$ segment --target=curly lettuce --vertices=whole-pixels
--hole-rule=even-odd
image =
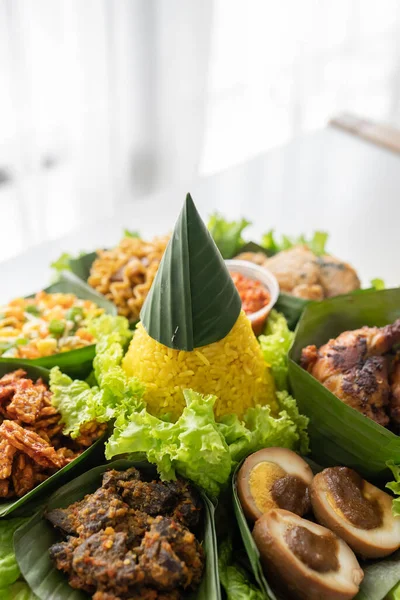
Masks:
[[[316,231],[311,238],[308,239],[303,235],[293,238],[283,235],[280,241],[275,238],[274,230],[271,230],[262,236],[261,245],[268,253],[272,255],[284,250],[289,249],[297,245],[307,245],[314,254],[318,256],[323,255],[326,251],[326,244],[328,239],[328,235],[326,232]]]
[[[280,313],[273,309],[268,318],[265,333],[259,337],[259,341],[263,354],[265,360],[270,367],[278,390],[286,390],[288,385],[287,379],[288,373],[288,362],[287,355],[294,337],[294,333],[289,330],[285,317]]]
[[[77,438],[83,425],[94,420],[100,423],[104,423],[118,417],[120,413],[138,410],[144,406],[142,400],[144,388],[136,378],[127,376],[121,365],[125,347],[132,335],[127,320],[123,317],[117,317],[109,315],[103,315],[88,325],[91,332],[98,340],[96,347],[96,355],[93,362],[94,374],[97,385],[91,386],[87,381],[73,380],[56,366],[51,370],[49,384],[53,394],[52,402],[61,415],[64,426],[63,432],[73,438]]]
[[[234,562],[233,555],[232,539],[229,537],[221,542],[218,549],[218,569],[221,583],[226,593],[227,600],[264,600],[265,596],[254,584],[249,581],[249,577],[245,570]]]
[[[387,483],[386,487],[392,491],[397,497],[393,499],[392,508],[393,514],[396,516],[400,516],[400,466],[396,464],[391,460],[386,463],[387,467],[391,470],[394,477],[394,481]]]
[[[229,259],[235,256],[240,250],[240,249],[245,243],[242,237],[243,232],[251,223],[245,219],[242,219],[238,221],[227,221],[222,216],[215,212],[210,218],[208,224],[208,228],[220,252],[224,259]]]
[[[14,519],[0,520],[0,592],[2,592],[2,588],[6,588],[16,582],[20,576],[20,570],[15,555],[13,545],[13,538],[15,531],[28,519],[22,518],[12,518]],[[4,595],[0,595],[1,599]]]
[[[29,587],[28,584],[23,581],[18,581],[6,588],[0,588],[0,598],[3,600],[40,600],[33,592]]]
[[[125,453],[145,453],[149,462],[156,464],[162,479],[173,479],[177,473],[191,480],[201,487],[212,497],[217,497],[229,480],[231,472],[244,457],[253,452],[268,446],[280,446],[295,449],[300,448],[306,435],[305,431],[299,432],[300,418],[291,407],[291,416],[284,401],[281,405],[281,410],[277,416],[272,416],[270,406],[259,406],[249,409],[241,422],[236,415],[225,416],[220,422],[216,422],[213,408],[216,400],[215,395],[204,396],[192,390],[184,390],[186,407],[178,420],[173,424],[149,414],[145,408],[140,411],[121,414],[116,420],[114,430],[106,445],[106,458],[110,459],[117,455]],[[305,421],[301,426],[306,425],[307,420],[304,416]]]

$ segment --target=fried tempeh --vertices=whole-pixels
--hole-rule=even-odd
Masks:
[[[12,472],[12,480],[15,493],[18,497],[20,497],[32,489],[35,484],[35,475],[31,459],[27,456],[21,453],[18,453],[14,461]]]
[[[46,391],[44,384],[34,384],[30,379],[23,379],[15,383],[14,388],[14,394],[10,403],[7,408],[7,413],[10,418],[24,423],[31,424],[35,422],[40,413]]]
[[[0,498],[5,498],[9,496],[9,480],[7,479],[3,479],[5,480],[0,480]]]
[[[5,420],[0,426],[0,436],[8,440],[11,445],[30,456],[34,461],[46,468],[52,468],[56,467],[61,468],[66,464],[66,461],[56,453],[55,449],[34,432],[25,429],[13,421]]]
[[[11,475],[14,456],[16,448],[9,443],[6,438],[0,438],[0,480],[6,479]]]

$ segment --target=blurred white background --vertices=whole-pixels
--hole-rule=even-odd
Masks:
[[[400,125],[400,2],[396,0],[246,0],[31,0],[0,0],[0,214],[3,225],[0,237],[0,261],[36,243],[62,235],[85,223],[112,215],[122,205],[167,187],[181,186],[199,176],[212,174],[284,143],[298,135],[323,127],[334,113],[346,111],[394,125]]]

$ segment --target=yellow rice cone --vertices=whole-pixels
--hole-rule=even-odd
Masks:
[[[189,388],[201,393],[216,395],[215,414],[217,419],[226,414],[235,414],[242,418],[249,407],[259,404],[269,404],[273,410],[277,410],[274,381],[271,373],[263,358],[260,347],[252,330],[250,321],[242,311],[229,334],[221,340],[191,351],[182,351],[166,347],[149,336],[140,322],[123,362],[123,367],[128,375],[137,377],[146,387],[145,398],[149,412],[158,416],[169,413],[175,418],[179,417],[185,405],[182,389]]]

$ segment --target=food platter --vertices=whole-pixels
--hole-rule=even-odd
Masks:
[[[53,264],[55,282],[29,298],[12,299],[0,311],[0,598],[38,600],[284,600],[352,600],[397,600],[400,588],[400,383],[400,289],[386,290],[380,279],[363,291],[354,267],[326,252],[327,234],[277,239],[271,231],[258,240],[245,239],[246,221],[228,222],[220,215],[212,215],[207,226],[201,219],[189,194],[170,234],[146,241],[137,232],[125,231],[119,244],[78,256],[65,253]]]

